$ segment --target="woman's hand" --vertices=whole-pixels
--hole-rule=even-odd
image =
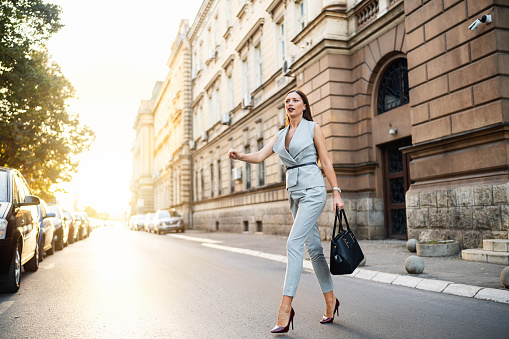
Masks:
[[[337,206],[341,211],[344,207],[344,203],[338,191],[333,191],[334,196],[333,199],[333,212],[335,212]]]
[[[235,150],[236,149],[230,148],[228,152],[228,156],[230,159],[239,160],[239,157],[240,153]]]

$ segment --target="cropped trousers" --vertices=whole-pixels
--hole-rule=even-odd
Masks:
[[[294,222],[287,243],[287,255],[288,259],[283,294],[294,298],[301,275],[303,264],[303,260],[304,246],[305,244],[310,256],[313,268],[323,293],[331,292],[334,287],[329,268],[323,253],[317,220],[321,214],[325,205],[326,199],[326,189],[324,186],[294,191],[289,191],[289,197],[290,207],[294,220]]]

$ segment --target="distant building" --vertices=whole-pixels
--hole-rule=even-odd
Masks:
[[[154,204],[144,209],[176,208],[189,215],[190,224],[195,228],[236,232],[261,232],[269,234],[288,234],[292,223],[284,182],[286,170],[275,154],[258,166],[232,161],[226,157],[230,147],[246,152],[258,151],[285,125],[284,98],[288,90],[298,88],[308,95],[314,120],[321,125],[341,188],[349,221],[359,237],[367,239],[393,238],[454,239],[469,247],[478,247],[484,238],[507,238],[509,227],[508,153],[505,132],[509,111],[506,75],[509,62],[505,19],[508,10],[492,1],[312,0],[263,0],[251,1],[205,0],[192,26],[178,37],[188,46],[178,53],[190,55],[188,67],[183,67],[186,61],[169,62],[169,78],[181,79],[162,86],[153,104],[153,139],[143,138],[150,133],[139,127],[145,114],[141,107],[137,119],[137,138],[134,144],[133,213],[141,193],[141,178],[152,178]],[[329,211],[332,194],[328,186],[329,200],[319,222],[321,237],[329,239],[334,216]],[[471,31],[467,27],[483,14],[492,14],[493,22]],[[140,149],[150,152],[152,143],[152,159],[141,158]]]

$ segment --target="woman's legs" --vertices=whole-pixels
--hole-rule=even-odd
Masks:
[[[276,325],[281,327],[285,327],[287,326],[290,319],[291,308],[292,308],[291,304],[293,300],[293,297],[291,297],[283,295],[283,296],[279,309],[278,313],[278,317]]]
[[[333,284],[327,263],[324,256],[318,229],[317,221],[323,210],[326,198],[325,186],[316,188],[293,192],[289,192],[290,196],[290,208],[294,219],[294,223],[287,242],[288,261],[284,287],[283,298],[279,309],[277,325],[283,327],[287,325],[289,320],[291,309],[291,304],[297,288],[300,278],[303,264],[303,255],[304,243],[308,249],[317,278],[326,299],[326,315],[333,312],[335,300],[333,292]],[[333,298],[333,303],[332,308],[329,313],[329,299]]]
[[[320,239],[317,227],[317,221],[323,210],[325,204],[326,196],[325,187],[317,187],[311,189],[289,192],[290,208],[294,218],[294,222],[287,242],[287,254],[288,260],[283,295],[287,296],[294,297],[300,279],[303,263],[303,257],[304,245],[312,232],[313,236],[309,242],[316,253],[321,247]],[[330,285],[328,290],[322,292],[327,292],[333,289]],[[322,265],[327,265],[324,257]]]
[[[333,291],[329,291],[331,292],[323,293],[326,305],[326,311],[324,316],[328,318],[333,318],[334,316],[334,310],[336,302],[336,298],[334,295]]]

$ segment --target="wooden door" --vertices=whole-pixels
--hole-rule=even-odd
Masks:
[[[384,187],[385,209],[386,233],[388,238],[407,239],[406,211],[405,194],[410,185],[409,166],[410,157],[402,152],[398,148],[411,145],[411,139],[410,138],[386,145],[383,149],[384,169]]]

